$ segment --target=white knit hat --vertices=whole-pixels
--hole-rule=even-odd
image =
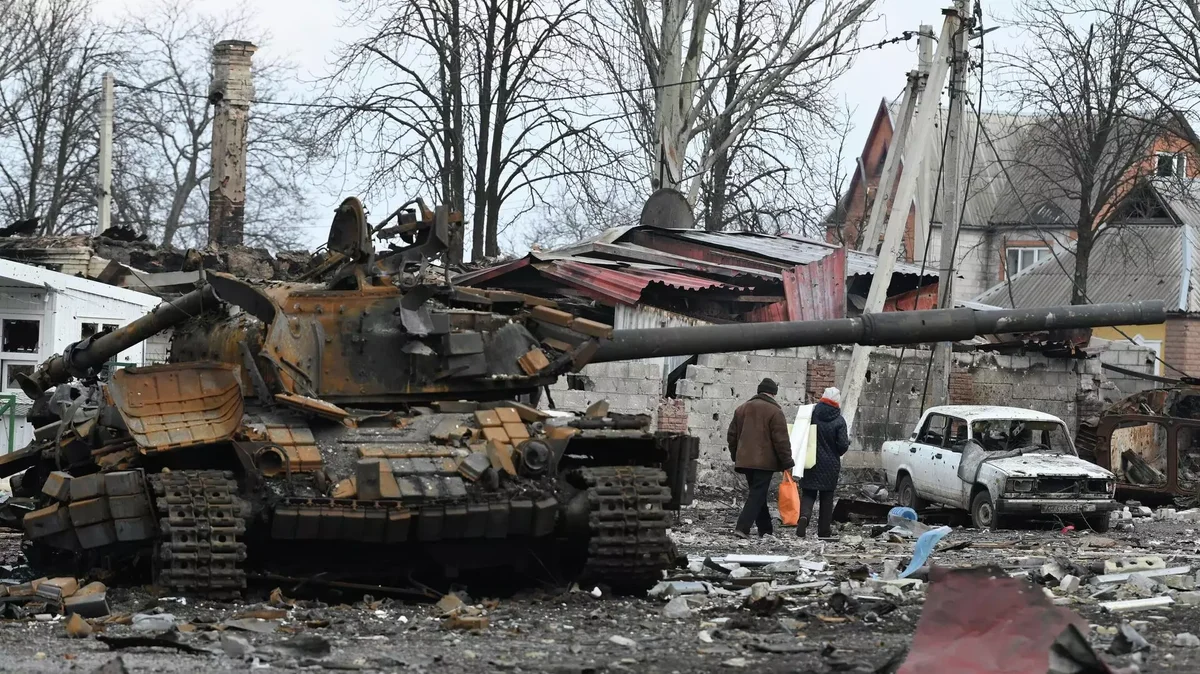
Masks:
[[[839,389],[835,387],[830,387],[825,389],[821,397],[840,405],[841,401],[841,393]]]

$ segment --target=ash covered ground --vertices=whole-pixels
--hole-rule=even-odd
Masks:
[[[161,596],[149,588],[108,588],[112,617],[90,621],[90,636],[69,638],[66,618],[45,616],[0,620],[0,672],[167,672],[272,670],[442,672],[483,671],[538,672],[876,672],[913,641],[929,584],[857,581],[867,569],[878,574],[894,564],[904,568],[912,554],[913,540],[895,540],[875,524],[840,524],[837,540],[798,540],[791,530],[779,529],[777,538],[745,541],[730,536],[737,511],[732,497],[706,498],[681,513],[672,534],[693,568],[674,570],[679,580],[708,582],[705,593],[654,597],[614,597],[601,588],[536,588],[499,598],[465,596],[465,605],[351,597],[302,600],[264,585],[252,589],[243,601],[213,601]],[[1114,668],[1136,667],[1141,672],[1200,672],[1200,629],[1200,596],[1193,589],[1200,564],[1200,522],[1166,511],[1159,518],[1137,517],[1103,536],[1044,526],[988,533],[956,526],[930,558],[938,566],[964,567],[993,564],[1050,589],[1056,603],[1079,613],[1089,625],[1088,640]],[[1096,585],[1091,577],[1107,561],[1138,560],[1150,566],[1190,568],[1167,576],[1152,569],[1127,581]],[[1100,601],[1170,597],[1174,604],[1129,612],[1104,611]],[[1115,655],[1107,652],[1123,622],[1146,641]],[[736,566],[723,558],[746,554],[787,556],[790,560],[770,566]],[[19,538],[6,534],[0,541],[6,562],[19,563]],[[773,584],[767,599],[748,608],[744,594],[761,582]],[[106,639],[166,639],[166,643],[114,648]],[[1079,574],[1081,585],[1073,591],[1055,576]],[[848,608],[839,596],[843,590],[853,600]]]

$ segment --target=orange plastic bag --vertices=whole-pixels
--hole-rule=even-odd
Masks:
[[[778,494],[778,508],[780,517],[784,526],[797,526],[800,514],[800,499],[796,482],[792,478],[790,471],[784,471]]]

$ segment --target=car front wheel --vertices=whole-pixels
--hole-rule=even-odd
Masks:
[[[898,480],[896,493],[898,505],[910,508],[915,511],[919,511],[926,506],[926,502],[917,493],[911,477],[907,475],[904,475]]]
[[[985,490],[978,493],[972,500],[970,510],[973,526],[979,529],[991,529],[998,528],[998,518],[995,507],[988,491]]]

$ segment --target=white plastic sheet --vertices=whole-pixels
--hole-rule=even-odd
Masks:
[[[789,426],[792,457],[795,464],[792,470],[793,478],[797,480],[803,476],[805,468],[804,467],[812,415],[815,405],[803,405],[798,410],[795,422]]]

